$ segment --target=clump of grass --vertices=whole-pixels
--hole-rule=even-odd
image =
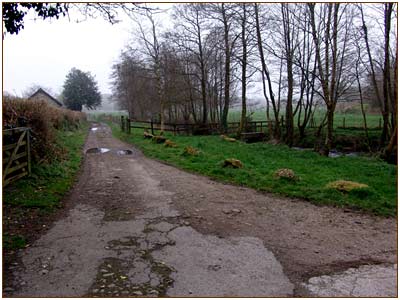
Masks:
[[[4,234],[3,237],[3,248],[7,250],[14,250],[24,248],[26,245],[26,239],[22,236],[18,235],[14,235]]]
[[[222,166],[225,167],[242,168],[243,168],[243,164],[240,160],[232,158],[227,158],[229,159],[225,159]]]
[[[274,176],[279,179],[283,179],[291,181],[295,181],[299,180],[298,175],[297,177],[292,169],[282,168],[284,169],[279,169],[274,172]]]
[[[146,131],[144,131],[143,136],[144,138],[148,139],[152,139],[154,136]]]
[[[200,152],[199,150],[191,146],[186,146],[188,147],[185,147],[183,152],[182,155],[191,156],[197,156]]]
[[[222,135],[220,136],[222,140],[230,142],[235,142],[238,141],[234,138],[231,138],[225,135]]]
[[[368,185],[352,181],[346,180],[336,180],[338,181],[331,182],[326,185],[326,189],[327,188],[335,189],[341,192],[349,192],[356,189],[358,190],[368,188]]]
[[[168,139],[168,140],[165,141],[164,146],[167,147],[175,148],[179,146],[178,145],[172,141]]]

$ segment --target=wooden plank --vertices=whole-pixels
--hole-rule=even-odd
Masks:
[[[10,183],[19,179],[27,175],[29,175],[28,172],[25,172],[21,173],[13,177],[9,178],[8,178],[4,181],[3,182],[3,186],[5,186]]]
[[[27,156],[27,152],[25,151],[21,153],[16,155],[14,159],[14,161],[15,161],[23,157]],[[8,158],[3,158],[3,166],[6,163],[8,163],[10,157],[6,157]]]
[[[30,176],[31,172],[31,153],[30,140],[31,134],[30,130],[28,130],[27,135],[26,143],[27,145],[26,149],[28,164],[28,173]]]
[[[18,132],[26,131],[30,129],[26,127],[15,127],[17,128],[7,129],[3,130],[3,135],[12,135]]]
[[[15,144],[11,144],[3,146],[3,151],[5,151],[13,149],[19,144],[17,143],[13,143]],[[20,143],[19,146],[21,146],[26,145],[26,141],[24,141]]]
[[[3,181],[5,178],[6,174],[11,173],[11,170],[9,173],[8,170],[10,167],[12,162],[13,162],[15,155],[16,155],[21,143],[22,143],[24,136],[25,138],[26,132],[27,131],[24,131],[19,138],[18,143],[17,141],[17,146],[13,151],[11,155],[8,163],[3,171],[4,172],[3,177]]]
[[[133,126],[130,128],[143,129],[152,129],[150,127],[138,126]]]
[[[15,171],[27,166],[29,164],[26,162],[23,163],[18,165],[7,169],[7,173],[6,171],[3,177],[14,172]]]

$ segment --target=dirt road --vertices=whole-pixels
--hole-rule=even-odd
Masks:
[[[350,296],[397,296],[397,224],[394,218],[382,218],[331,207],[318,207],[304,201],[282,198],[240,187],[222,184],[201,176],[193,175],[156,161],[148,159],[131,146],[113,138],[107,125],[93,124],[83,151],[95,148],[104,148],[99,154],[91,150],[86,155],[82,174],[67,200],[66,216],[57,221],[49,231],[21,254],[23,266],[14,270],[16,289],[7,295],[22,297],[139,296],[258,296],[264,297],[317,295]],[[132,150],[130,155],[118,150]]]

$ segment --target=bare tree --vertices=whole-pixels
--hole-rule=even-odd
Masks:
[[[268,70],[266,62],[265,57],[263,46],[263,41],[261,31],[259,11],[259,4],[254,4],[255,19],[257,40],[260,59],[261,65],[261,69],[263,88],[264,96],[266,100],[267,104],[267,120],[270,120],[269,111],[269,101],[271,100],[275,121],[274,134],[273,132],[274,138],[279,140],[281,135],[281,131],[279,121],[279,106],[275,99],[275,96],[273,92],[272,85],[272,81],[269,70]],[[269,95],[267,95],[266,90],[266,83],[268,86]],[[265,78],[267,81],[267,83],[265,82]]]
[[[200,72],[199,76],[200,78],[201,95],[202,103],[202,122],[203,124],[207,123],[208,114],[207,105],[207,93],[206,89],[207,83],[207,57],[209,53],[207,53],[205,39],[205,21],[203,9],[201,4],[187,4],[183,5],[176,5],[174,8],[174,15],[177,21],[176,26],[176,33],[173,40],[178,45],[181,50],[189,52],[195,59],[195,63],[198,67]]]
[[[143,25],[143,20],[136,20],[139,30],[139,39],[143,44],[145,52],[148,56],[151,62],[151,66],[154,71],[155,78],[157,83],[157,90],[160,110],[159,108],[160,125],[161,133],[164,131],[165,115],[164,116],[165,104],[165,96],[163,93],[163,79],[161,75],[161,44],[159,40],[160,36],[153,13],[149,11],[146,11],[145,16],[150,26],[146,29]]]
[[[209,18],[217,22],[216,26],[220,25],[223,39],[222,48],[224,52],[224,79],[223,102],[223,106],[221,112],[221,124],[224,131],[227,131],[228,114],[231,103],[231,90],[232,70],[231,66],[233,53],[235,49],[235,45],[241,33],[236,32],[234,18],[236,13],[235,10],[235,4],[219,3],[221,4],[209,4],[205,5],[205,9],[209,14]]]
[[[318,74],[318,79],[320,83],[322,92],[320,94],[324,101],[326,106],[327,133],[325,139],[324,146],[321,153],[327,156],[333,144],[333,131],[334,114],[338,98],[348,89],[351,84],[350,74],[348,70],[350,63],[351,52],[349,50],[349,37],[353,14],[346,4],[342,8],[340,3],[319,4],[319,24],[317,28],[317,19],[315,9],[317,4],[309,3],[308,5],[313,39],[315,48]]]
[[[392,28],[392,16],[394,13],[394,3],[385,3],[383,6],[383,32],[384,36],[382,48],[383,50],[383,66],[377,69],[376,66],[378,60],[373,55],[370,43],[369,32],[364,12],[363,5],[358,6],[361,16],[363,35],[367,52],[369,65],[370,77],[373,87],[374,92],[380,106],[383,120],[383,124],[380,142],[381,149],[385,147],[384,156],[386,158],[391,155],[396,146],[397,136],[397,44],[396,42],[395,59],[391,58],[391,54],[392,50],[390,46],[390,39]],[[381,90],[378,85],[379,80],[383,83]],[[391,76],[391,70],[394,70],[394,76]],[[381,44],[380,41],[376,41],[377,45]],[[380,76],[379,71],[382,71],[382,76]]]
[[[304,139],[306,128],[310,122],[316,107],[314,99],[315,93],[314,89],[315,87],[316,62],[310,26],[309,17],[306,11],[306,7],[303,5],[297,5],[297,25],[299,29],[298,35],[301,41],[300,42],[297,53],[294,58],[295,74],[298,78],[298,100],[294,115],[297,113],[297,126],[299,130],[299,136],[300,140]]]

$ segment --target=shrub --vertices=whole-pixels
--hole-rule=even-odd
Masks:
[[[21,99],[19,100],[3,100],[3,128],[26,127],[31,127],[31,150],[32,158],[34,162],[48,161],[54,158],[61,157],[65,154],[63,150],[57,147],[55,139],[55,130],[69,130],[78,128],[82,121],[86,120],[86,114],[79,112],[75,112],[65,109],[53,107],[42,101],[33,101]]]

